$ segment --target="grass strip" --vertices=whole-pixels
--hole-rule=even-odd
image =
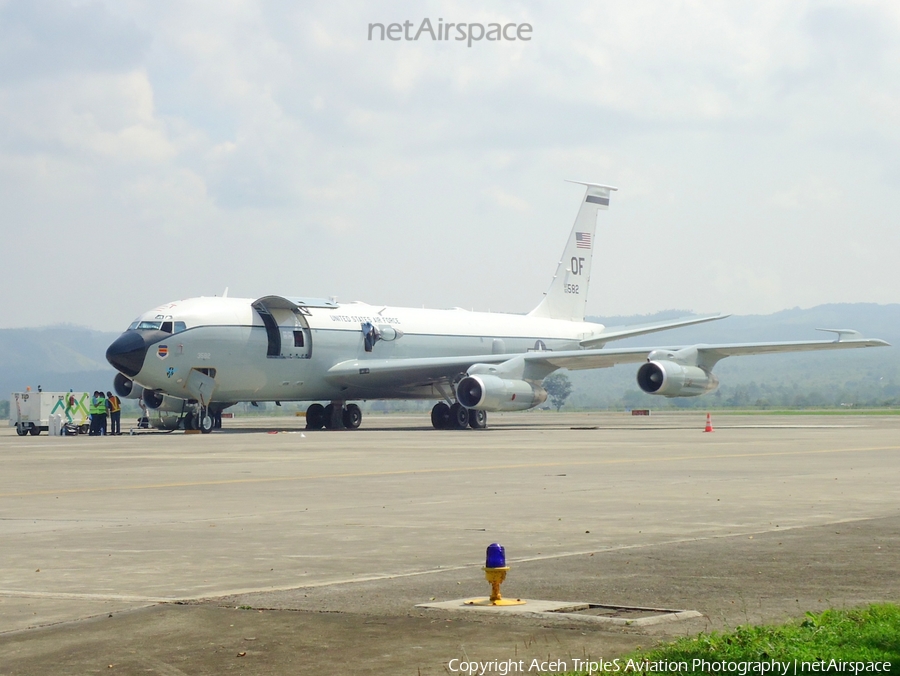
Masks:
[[[718,411],[730,415],[746,415],[750,416],[757,415],[761,416],[770,415],[827,416],[891,416],[900,415],[900,409],[896,408],[862,409],[758,409],[754,410],[740,409],[729,410],[712,408],[709,410]]]
[[[732,631],[718,632],[683,638],[648,650],[640,650],[618,659],[618,673],[650,673],[760,674],[786,676],[797,674],[842,673],[856,675],[862,673],[900,673],[900,606],[893,604],[879,604],[862,608],[843,610],[827,610],[819,614],[807,613],[804,619],[777,626],[739,626]],[[615,668],[608,663],[602,672],[594,666],[594,673],[616,672]],[[576,671],[569,674],[586,674],[590,671]]]

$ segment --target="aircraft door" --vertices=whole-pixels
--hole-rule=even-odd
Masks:
[[[253,306],[259,315],[265,328],[267,339],[267,357],[272,358],[289,358],[310,359],[312,350],[312,334],[303,309],[291,301],[277,296],[270,296],[254,301]]]
[[[311,337],[308,323],[302,314],[286,310],[275,310],[273,314],[277,322],[281,340],[281,356],[285,358],[295,358],[306,359],[311,356]]]

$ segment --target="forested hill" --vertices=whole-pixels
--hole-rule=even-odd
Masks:
[[[100,332],[81,327],[64,325],[51,327],[31,329],[0,329],[0,400],[8,399],[11,392],[22,391],[29,386],[35,390],[39,385],[46,391],[67,391],[71,389],[78,391],[110,390],[115,372],[105,359],[105,352],[110,343],[118,336],[119,332]]]
[[[641,394],[635,383],[636,365],[569,373],[575,387],[567,407],[597,408],[634,406],[739,405],[787,406],[900,403],[900,347],[838,352],[732,358],[722,361],[715,369],[723,385],[716,394],[690,399],[666,400]],[[10,392],[41,386],[47,391],[111,389],[114,372],[104,358],[106,347],[118,336],[118,332],[101,332],[74,326],[57,326],[44,328],[0,330],[0,400],[7,399]],[[735,316],[711,323],[615,342],[609,346],[655,345],[782,340],[828,339],[830,335],[815,331],[816,327],[857,329],[866,337],[880,338],[900,346],[900,304],[835,304],[806,309],[785,310],[771,315]],[[644,316],[590,318],[610,326],[645,323],[692,314],[688,312],[671,311]]]

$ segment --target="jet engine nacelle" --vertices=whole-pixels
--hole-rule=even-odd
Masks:
[[[183,411],[185,407],[185,400],[177,397],[169,396],[153,390],[144,389],[141,398],[143,402],[149,409],[162,411],[177,412]]]
[[[480,374],[465,377],[458,383],[456,391],[458,403],[467,408],[486,411],[511,411],[531,409],[547,400],[547,392],[541,387],[522,380],[507,380],[494,375]]]
[[[671,397],[682,397],[697,396],[713,391],[718,387],[719,381],[713,374],[697,366],[687,366],[675,362],[663,360],[647,362],[640,367],[637,374],[637,382],[640,388],[646,393]]]
[[[113,385],[113,389],[116,395],[123,399],[138,399],[142,398],[143,391],[143,387],[135,383],[121,373],[117,373],[114,379]]]

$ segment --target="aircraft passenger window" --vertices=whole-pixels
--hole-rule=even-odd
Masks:
[[[300,348],[304,347],[304,339],[303,332],[299,330],[293,331],[294,343],[294,347]]]
[[[181,332],[186,330],[186,323],[182,321],[175,321],[174,324],[174,332],[177,333]]]
[[[163,332],[172,333],[173,331],[173,323],[170,321],[166,321],[161,324],[161,329]]]

